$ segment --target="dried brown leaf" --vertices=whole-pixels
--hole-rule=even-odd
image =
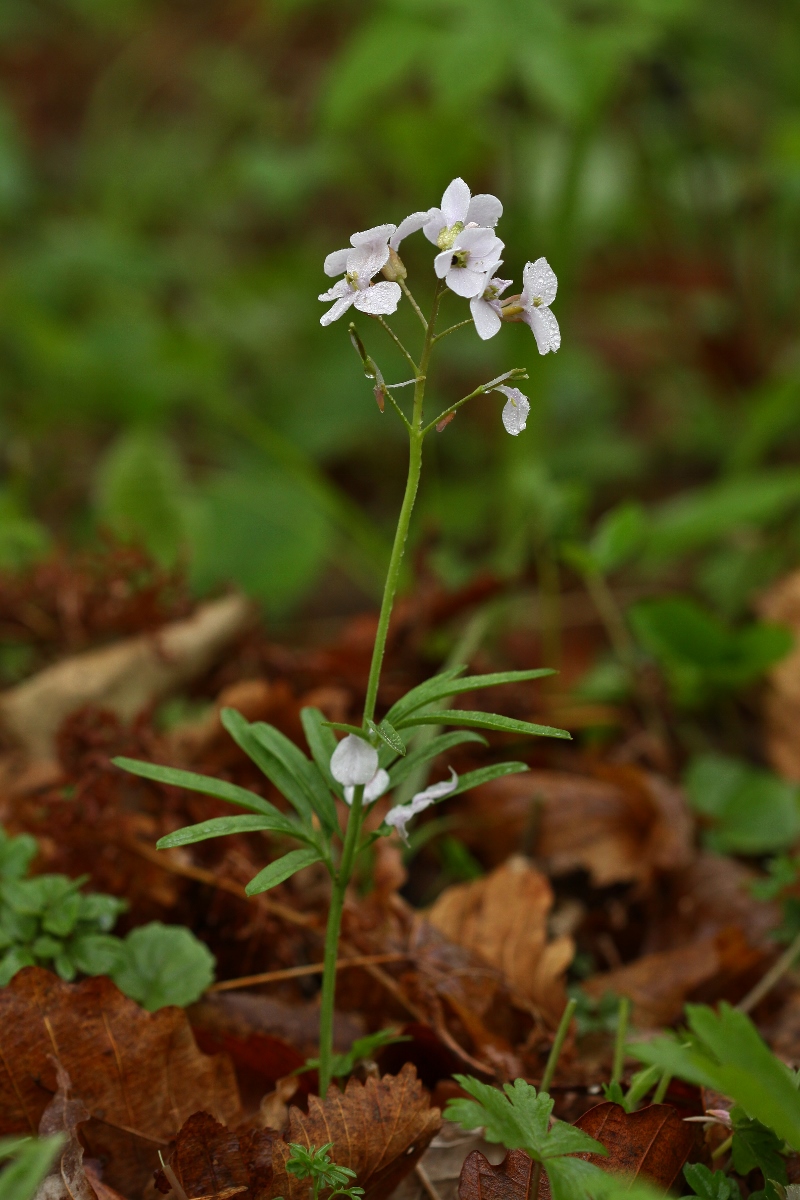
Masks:
[[[42,968],[25,968],[0,994],[0,1135],[34,1133],[58,1085],[52,1055],[56,1055],[68,1073],[76,1096],[85,1104],[90,1116],[81,1133],[91,1156],[106,1161],[108,1185],[130,1196],[138,1195],[158,1163],[157,1150],[167,1145],[192,1113],[205,1107],[224,1121],[233,1121],[239,1114],[239,1098],[231,1063],[223,1056],[208,1057],[198,1050],[184,1011],[173,1007],[149,1014],[127,998],[105,977],[90,978],[78,984],[67,984]]]

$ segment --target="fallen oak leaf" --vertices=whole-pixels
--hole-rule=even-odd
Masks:
[[[307,1200],[308,1182],[288,1173],[286,1164],[292,1155],[289,1142],[309,1148],[334,1143],[329,1155],[335,1164],[355,1170],[358,1186],[365,1188],[365,1200],[378,1200],[389,1195],[416,1164],[442,1123],[438,1109],[430,1108],[429,1098],[409,1063],[397,1075],[368,1079],[364,1084],[352,1078],[343,1093],[333,1086],[324,1101],[311,1096],[307,1115],[292,1106],[284,1138],[265,1128],[234,1133],[205,1113],[194,1114],[180,1130],[169,1163],[189,1200],[222,1200],[246,1190],[245,1200],[274,1200],[278,1195],[288,1200]],[[165,1193],[171,1189],[167,1176],[161,1171],[156,1177],[156,1186]]]
[[[0,990],[0,1135],[34,1132],[58,1085],[52,1058],[54,1051],[72,1081],[74,1093],[84,1102],[90,1117],[82,1126],[82,1136],[90,1155],[107,1163],[107,1184],[128,1196],[139,1195],[158,1164],[157,1149],[169,1145],[191,1113],[207,1107],[224,1121],[235,1121],[241,1109],[232,1065],[224,1055],[209,1057],[198,1051],[185,1012],[172,1006],[150,1014],[123,995],[109,979],[100,976],[69,985],[41,967],[32,967],[19,972],[8,986]]]
[[[39,1125],[39,1135],[44,1138],[58,1133],[64,1140],[63,1147],[41,1185],[37,1195],[50,1200],[97,1200],[97,1195],[87,1177],[83,1164],[84,1149],[77,1137],[77,1126],[89,1119],[89,1113],[81,1099],[69,1099],[71,1084],[69,1076],[58,1060],[52,1060],[55,1064],[57,1080],[57,1091],[43,1113]]]

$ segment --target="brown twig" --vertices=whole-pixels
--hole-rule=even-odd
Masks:
[[[218,992],[231,990],[315,974],[321,974],[324,970],[324,963],[320,962],[295,967],[280,969],[269,972],[213,983],[206,992]],[[380,963],[408,960],[412,956],[402,953],[386,953],[340,958],[336,964],[337,971],[347,967],[364,967]]]
[[[423,1188],[430,1200],[442,1200],[441,1196],[427,1172],[420,1161],[415,1165],[415,1172]]]

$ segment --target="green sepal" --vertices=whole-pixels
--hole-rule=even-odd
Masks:
[[[371,732],[377,736],[389,749],[402,756],[406,756],[406,745],[396,729],[390,724],[388,720],[384,719],[378,724],[371,720],[368,721],[368,726]]]
[[[256,875],[247,885],[245,890],[248,895],[254,895],[266,891],[288,879],[298,871],[305,867],[322,860],[322,856],[318,850],[308,848],[292,851],[269,865]]]

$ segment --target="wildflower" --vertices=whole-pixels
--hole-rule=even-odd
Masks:
[[[390,784],[390,778],[388,772],[381,768],[375,774],[371,780],[366,784],[363,795],[363,805],[371,804],[386,792]],[[348,805],[352,805],[354,793],[353,785],[344,787],[344,798]]]
[[[530,410],[530,403],[527,397],[517,388],[510,387],[506,385],[499,385],[494,390],[506,395],[507,401],[502,412],[502,422],[507,432],[513,436],[518,436],[526,427],[526,423]]]
[[[458,784],[458,776],[454,769],[450,767],[451,779],[432,785],[421,792],[415,794],[409,803],[392,807],[384,819],[386,823],[394,827],[404,842],[408,845],[407,823],[414,817],[455,790]]]
[[[445,280],[448,287],[456,294],[466,298],[476,297],[484,292],[487,273],[496,266],[504,245],[490,228],[467,227],[457,234],[450,248],[444,250],[434,259],[434,268],[438,277]]]
[[[470,308],[478,335],[484,340],[491,338],[499,331],[502,322],[501,315],[502,310],[499,297],[513,281],[497,278],[494,273],[502,263],[498,261],[489,267],[487,274],[488,282],[481,294],[472,297],[470,301]]]
[[[480,227],[493,229],[502,215],[503,210],[502,203],[491,194],[480,194],[472,197],[468,186],[462,178],[456,178],[448,186],[443,195],[440,208],[435,207],[412,214],[403,220],[390,239],[390,246],[396,250],[405,237],[422,228],[428,240],[442,250],[451,249],[458,234],[468,226]]]
[[[349,270],[348,260],[353,248],[358,249],[368,248],[370,252],[382,259],[372,274],[377,273],[389,258],[389,240],[396,230],[396,226],[391,223],[353,234],[351,238],[351,248],[346,248],[331,253],[326,257],[323,269],[328,276],[333,277],[344,273]]]
[[[388,246],[366,243],[346,252],[338,251],[326,259],[326,272],[332,259],[338,263],[340,254],[347,253],[345,262],[346,274],[326,292],[318,296],[321,301],[334,301],[333,305],[319,321],[325,327],[339,318],[353,305],[360,311],[371,315],[388,314],[395,312],[401,296],[401,290],[396,282],[382,281],[371,285],[371,279],[381,268],[388,258]]]
[[[551,351],[555,352],[560,348],[561,340],[559,325],[549,306],[553,303],[557,292],[557,277],[545,258],[541,257],[532,263],[528,261],[523,274],[523,290],[519,299],[523,311],[520,319],[529,325],[535,337],[539,353],[543,355]]]
[[[348,787],[369,784],[377,774],[379,762],[377,750],[365,740],[353,734],[348,734],[337,746],[332,755],[330,763],[331,774],[336,781]]]

